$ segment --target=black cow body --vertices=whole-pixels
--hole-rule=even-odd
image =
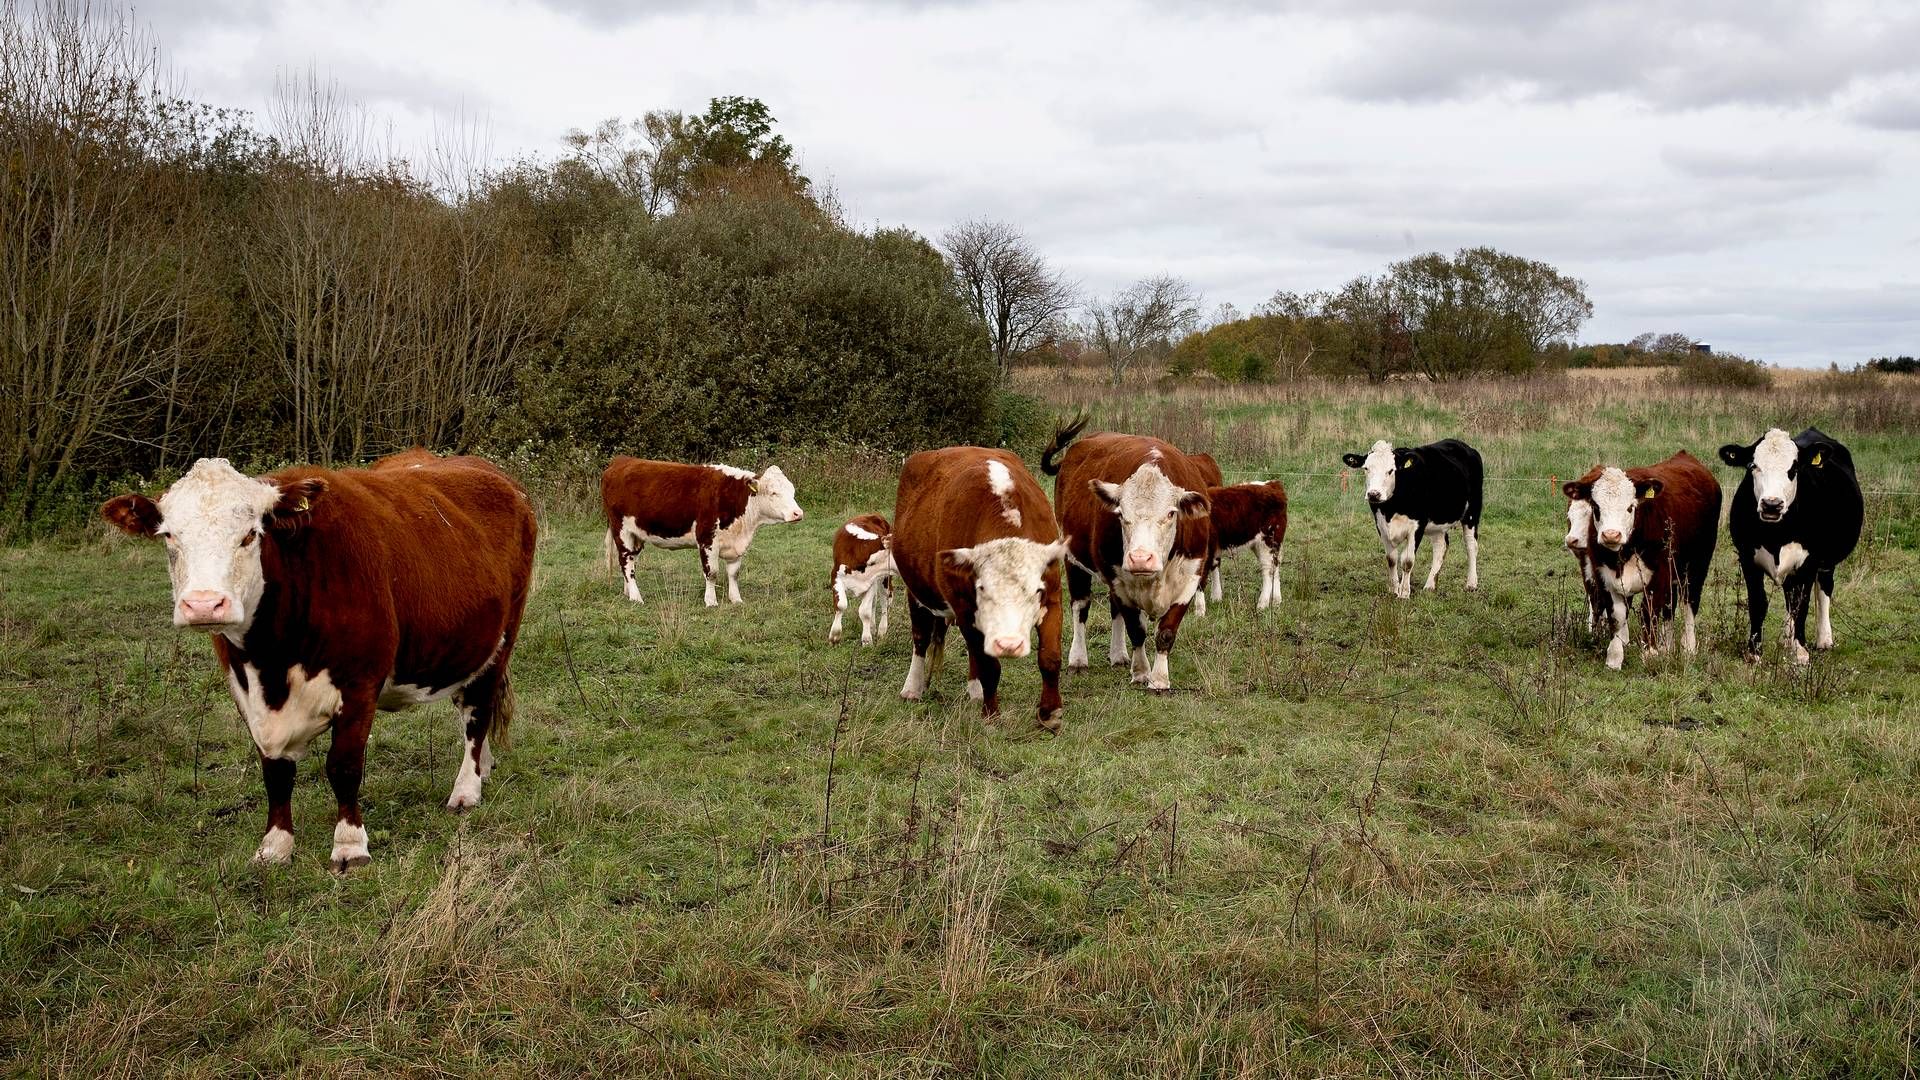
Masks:
[[[1477,589],[1478,528],[1483,504],[1483,465],[1478,451],[1460,440],[1447,439],[1418,447],[1392,447],[1385,440],[1377,441],[1367,455],[1352,453],[1342,456],[1346,466],[1367,469],[1367,496],[1386,555],[1391,591],[1400,598],[1410,597],[1413,565],[1422,536],[1434,534],[1434,555],[1425,588],[1433,590],[1447,550],[1447,531],[1457,524],[1462,530],[1468,550],[1467,590]]]
[[[1863,499],[1848,448],[1810,427],[1789,440],[1781,429],[1773,429],[1752,445],[1728,444],[1719,451],[1723,463],[1747,470],[1734,496],[1727,526],[1747,585],[1750,626],[1748,656],[1756,660],[1760,654],[1762,626],[1768,609],[1768,579],[1782,587],[1786,603],[1784,645],[1791,659],[1802,662],[1808,659],[1805,626],[1810,607],[1818,607],[1815,648],[1827,649],[1833,646],[1830,612],[1837,567],[1857,546],[1864,519]]]

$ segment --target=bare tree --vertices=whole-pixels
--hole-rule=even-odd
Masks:
[[[949,230],[940,242],[974,312],[988,331],[991,348],[1003,379],[1007,376],[1012,357],[1044,343],[1075,303],[1076,288],[1057,274],[1014,227],[985,219],[966,222]]]
[[[1129,367],[1153,347],[1169,341],[1192,326],[1200,315],[1201,298],[1189,283],[1177,277],[1162,275],[1145,279],[1109,297],[1096,300],[1087,308],[1087,341],[1107,358],[1114,386],[1120,386]]]

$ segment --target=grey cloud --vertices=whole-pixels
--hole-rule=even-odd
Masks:
[[[1882,130],[1910,132],[1920,131],[1920,89],[1883,92],[1857,108],[1852,115],[1857,122],[1868,127]]]
[[[1808,195],[1829,188],[1832,182],[1875,176],[1880,171],[1881,159],[1877,156],[1853,151],[1782,148],[1726,148],[1695,146],[1670,146],[1662,150],[1662,158],[1668,166],[1684,176],[1708,180],[1759,181],[1803,187]]]

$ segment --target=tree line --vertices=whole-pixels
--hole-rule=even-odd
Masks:
[[[699,114],[659,111],[570,133],[561,154],[487,165],[459,131],[410,159],[381,144],[370,117],[317,77],[284,79],[265,123],[170,94],[156,49],[127,16],[53,4],[23,12],[11,3],[0,9],[0,288],[0,533],[110,477],[164,473],[207,454],[262,468],[293,461],[349,463],[413,445],[498,451],[559,445],[690,458],[775,442],[846,442],[893,449],[994,439],[1000,404],[995,354],[942,252],[908,230],[854,228],[799,170],[766,105],[752,98],[720,97]]]

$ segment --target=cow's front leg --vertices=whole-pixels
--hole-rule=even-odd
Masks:
[[[1613,670],[1619,670],[1623,667],[1625,649],[1629,632],[1628,617],[1628,599],[1615,593],[1612,597],[1612,617],[1614,625],[1614,631],[1606,653],[1606,666]]]
[[[1132,650],[1129,646],[1129,632],[1121,603],[1111,590],[1111,585],[1109,594],[1111,623],[1109,661],[1111,666],[1128,666]],[[1133,648],[1138,648],[1138,641],[1133,641]]]
[[[736,604],[742,603],[742,599],[738,585],[738,576],[743,556],[725,563],[728,597],[729,603]]]
[[[908,673],[899,695],[905,700],[919,701],[929,685],[936,641],[945,637],[946,623],[944,615],[925,609],[909,591],[908,602],[912,639],[912,657]]]
[[[1413,525],[1409,534],[1396,556],[1396,564],[1398,573],[1396,595],[1405,600],[1411,597],[1413,576],[1418,546],[1423,534],[1423,526],[1417,520]]]
[[[1813,574],[1803,574],[1789,578],[1783,587],[1785,602],[1783,614],[1785,624],[1783,645],[1789,659],[1795,664],[1804,664],[1810,661],[1810,654],[1805,645],[1805,626],[1813,590]]]
[[[268,806],[267,829],[251,861],[260,864],[283,864],[290,861],[294,845],[290,804],[296,769],[296,761],[289,757],[269,757],[262,751],[260,759]]]
[[[1170,654],[1176,640],[1179,627],[1187,609],[1187,604],[1174,604],[1163,615],[1159,621],[1154,640],[1155,652],[1152,669],[1147,682],[1148,689],[1160,692],[1170,691]]]
[[[1749,637],[1746,652],[1746,660],[1756,662],[1760,660],[1763,642],[1763,629],[1769,603],[1767,580],[1763,572],[1752,558],[1750,552],[1742,551],[1740,555],[1741,567],[1747,591],[1749,622]]]
[[[1148,682],[1151,674],[1151,658],[1148,653],[1148,644],[1143,613],[1133,608],[1121,608],[1120,613],[1120,624],[1128,646],[1130,659],[1130,681],[1139,685]]]
[[[716,559],[715,551],[708,545],[703,543],[698,545],[698,551],[705,583],[704,590],[704,605],[710,608],[718,606],[715,563]]]
[[[1256,545],[1256,554],[1260,563],[1262,572],[1262,586],[1257,605],[1257,610],[1264,610],[1281,600],[1280,574],[1282,555],[1282,547],[1279,543],[1270,545],[1263,541]]]
[[[1059,688],[1059,679],[1061,663],[1061,616],[1058,589],[1050,585],[1045,589],[1044,604],[1038,626],[1038,642],[1037,661],[1042,683],[1042,689],[1038,706],[1037,723],[1042,729],[1057,733],[1062,727],[1060,716],[1063,706]]]
[[[968,651],[970,677],[968,687],[968,696],[981,702],[983,719],[997,716],[999,711],[998,690],[1002,672],[999,660],[986,652],[984,636],[971,625],[961,625],[961,635]]]
[[[341,707],[334,718],[331,742],[326,761],[326,771],[338,805],[331,860],[332,869],[342,872],[370,861],[367,832],[363,824],[359,804],[359,794],[363,775],[365,750],[374,713],[374,693],[356,691],[344,694]]]
[[[1375,517],[1376,531],[1382,543],[1389,577],[1389,585],[1390,595],[1401,596],[1400,587],[1399,561],[1396,541],[1390,534],[1385,519],[1376,512]]]
[[[1821,650],[1830,650],[1835,646],[1830,618],[1831,601],[1835,583],[1834,572],[1829,568],[1819,571],[1816,581],[1817,627],[1814,648]]]
[[[1468,568],[1465,588],[1469,591],[1477,591],[1478,583],[1477,563],[1478,551],[1477,524],[1463,526],[1464,535],[1468,558]]]
[[[879,603],[878,622],[876,632],[876,637],[884,639],[888,632],[889,626],[889,613],[894,591],[892,574],[883,577],[884,599]]]
[[[625,594],[628,599],[636,603],[643,603],[642,596],[637,586],[634,573],[634,562],[643,542],[638,541],[631,547],[627,546],[616,530],[612,535],[619,568],[624,581]]]

